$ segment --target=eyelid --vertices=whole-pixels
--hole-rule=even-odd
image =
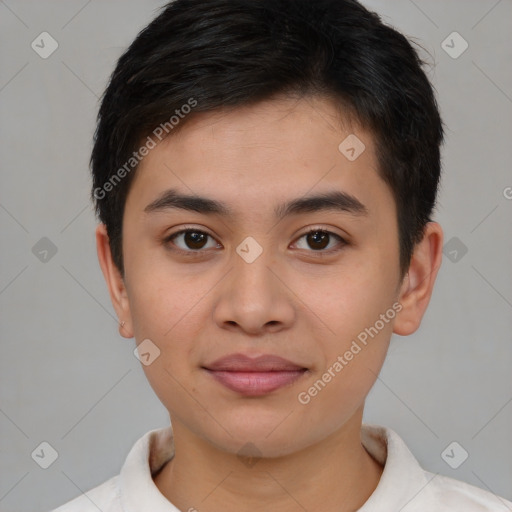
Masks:
[[[172,242],[172,239],[180,235],[188,232],[192,232],[204,234],[211,238],[215,240],[217,244],[220,244],[216,237],[207,230],[203,228],[198,228],[194,226],[190,226],[184,225],[180,229],[169,234],[164,235],[162,239],[162,243],[165,244]],[[207,251],[202,249],[198,250],[186,250],[176,247],[171,249],[174,251],[179,252],[186,254],[198,254],[198,255]]]
[[[184,232],[191,231],[207,234],[213,238],[217,238],[206,228],[202,227],[198,227],[195,225],[186,225],[180,225],[180,229],[169,234],[164,235],[164,239],[168,239],[173,237]]]
[[[324,256],[328,256],[338,252],[344,248],[345,246],[350,245],[348,238],[339,234],[335,232],[330,228],[319,226],[311,226],[295,238],[294,244],[302,238],[307,235],[311,233],[320,232],[328,234],[329,236],[333,236],[339,240],[339,242],[336,247],[330,249],[324,250],[316,250],[298,249],[300,250],[308,252],[320,257]]]
[[[333,227],[324,226],[320,225],[314,225],[303,229],[306,229],[296,237],[299,238],[312,232],[316,232],[318,231],[327,233],[338,237],[347,243],[348,243],[349,239],[348,235],[343,235],[334,231],[333,232]]]

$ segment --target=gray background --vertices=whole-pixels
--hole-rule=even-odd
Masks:
[[[168,424],[168,414],[152,392],[133,353],[134,341],[119,337],[116,320],[97,261],[94,238],[95,219],[88,198],[90,184],[88,162],[99,97],[118,57],[163,1],[94,1],[0,0],[0,149],[1,159],[0,216],[2,244],[0,276],[1,338],[0,451],[0,511],[46,511],[117,474],[132,444],[146,431]],[[367,401],[366,421],[390,426],[401,435],[425,469],[460,479],[512,499],[512,343],[511,220],[512,206],[512,157],[512,2],[508,0],[408,1],[366,0],[364,4],[380,13],[386,21],[427,48],[436,64],[429,69],[448,131],[443,160],[444,175],[437,216],[449,243],[430,307],[419,331],[409,338],[394,337],[386,364]],[[42,31],[48,31],[60,46],[51,56],[43,60],[30,46]],[[470,44],[459,58],[450,57],[440,44],[455,30]],[[470,454],[457,469],[452,469],[440,455],[453,440]],[[58,452],[58,458],[46,471],[30,455],[45,440]],[[44,254],[43,236],[51,240],[58,252]],[[453,458],[461,457],[461,448],[456,447]],[[449,44],[460,50],[460,40]]]

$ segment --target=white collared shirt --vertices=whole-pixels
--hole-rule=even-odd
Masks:
[[[491,493],[468,484],[445,476],[424,471],[398,434],[390,429],[374,425],[363,424],[361,434],[363,446],[384,468],[378,485],[359,512],[486,512],[512,512],[512,503]],[[175,453],[171,426],[148,432],[136,442],[128,455],[119,475],[110,479],[52,512],[108,512],[182,512],[162,495],[152,479],[152,474],[156,473]]]

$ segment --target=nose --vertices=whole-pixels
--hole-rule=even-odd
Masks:
[[[221,328],[245,333],[251,335],[259,335],[271,332],[277,332],[290,327],[295,319],[296,311],[293,292],[287,285],[286,273],[283,265],[279,265],[270,252],[265,250],[255,259],[244,257],[243,251],[234,255],[232,269],[217,289],[217,298],[214,309],[214,320]]]

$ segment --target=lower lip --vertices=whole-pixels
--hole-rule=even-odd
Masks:
[[[305,374],[307,370],[285,371],[256,372],[213,371],[206,369],[216,380],[231,390],[247,396],[262,396],[283,387],[290,385]]]

